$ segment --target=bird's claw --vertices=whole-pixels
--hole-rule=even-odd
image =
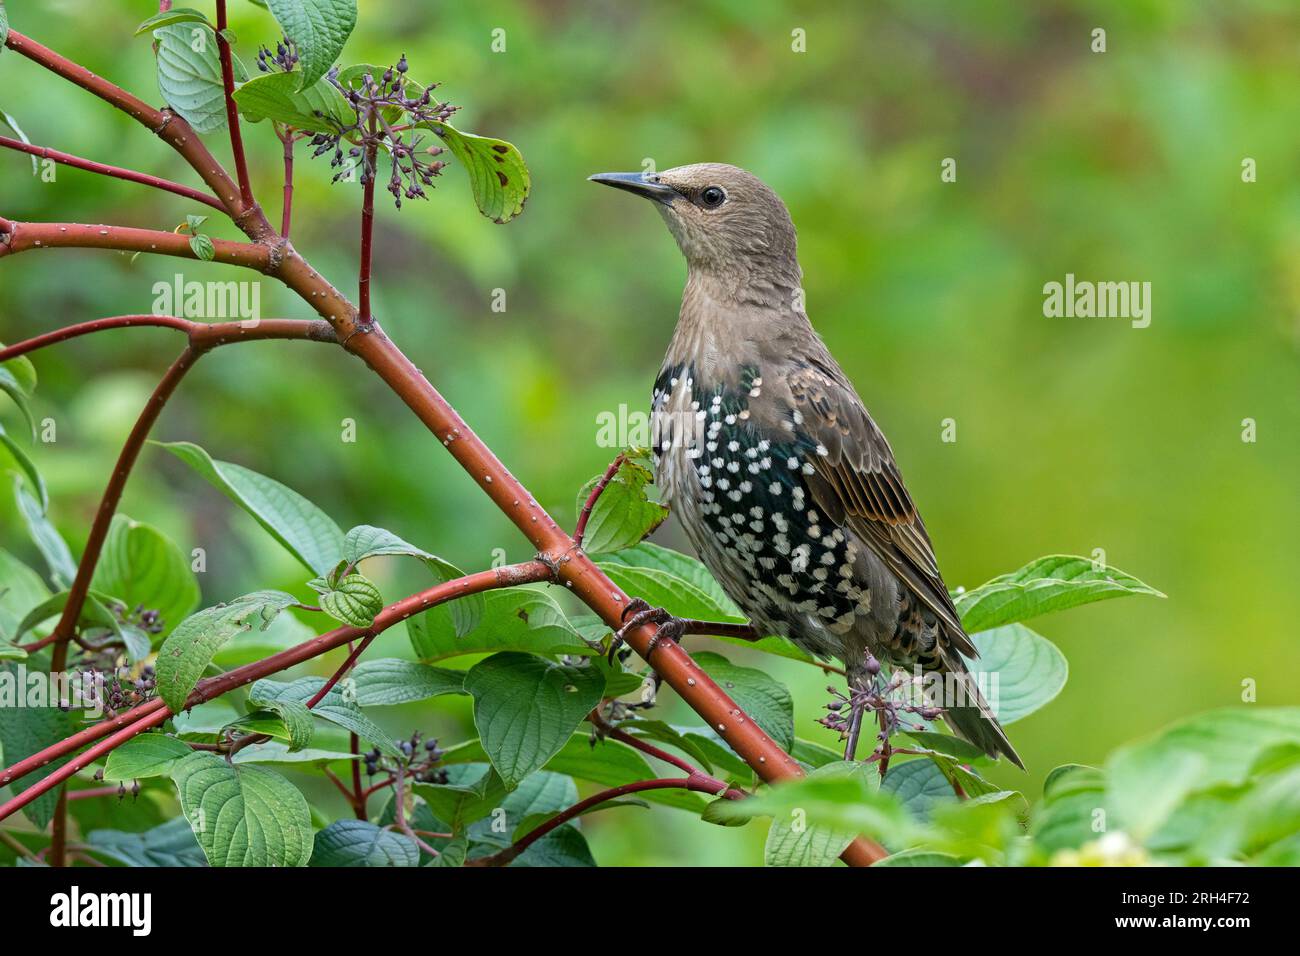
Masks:
[[[633,598],[624,609],[622,615],[623,624],[613,635],[608,653],[608,658],[611,664],[619,648],[623,646],[627,634],[646,624],[659,624],[658,629],[648,645],[644,656],[648,657],[661,640],[666,639],[677,643],[685,631],[685,621],[672,615],[663,608],[654,608],[641,598]]]

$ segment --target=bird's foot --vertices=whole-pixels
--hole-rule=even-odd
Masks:
[[[623,610],[621,627],[615,633],[610,645],[609,658],[611,662],[618,650],[625,642],[626,635],[644,624],[654,623],[659,625],[643,656],[647,658],[661,640],[668,640],[677,643],[687,634],[705,634],[723,637],[733,637],[746,640],[756,640],[763,636],[750,625],[731,622],[714,622],[676,617],[664,609],[652,607],[641,598],[633,598]]]
[[[648,657],[661,640],[665,639],[677,642],[686,631],[688,621],[673,616],[665,609],[652,607],[641,598],[633,598],[623,610],[621,627],[614,633],[609,650],[609,659],[612,663],[615,653],[624,645],[627,634],[646,624],[659,624],[658,628],[644,654]]]

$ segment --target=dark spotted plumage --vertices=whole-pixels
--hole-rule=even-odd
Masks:
[[[866,685],[868,654],[890,666],[944,675],[967,695],[945,709],[951,728],[993,756],[1018,757],[969,674],[963,658],[979,656],[962,628],[937,566],[929,536],[898,470],[889,444],[805,315],[793,225],[780,199],[757,178],[734,167],[705,164],[666,171],[647,180],[606,180],[654,199],[690,264],[680,317],[653,394],[653,438],[663,498],[719,584],[761,632],[782,635],[814,655],[842,659],[852,684]]]

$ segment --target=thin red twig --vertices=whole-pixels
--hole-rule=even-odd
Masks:
[[[225,103],[233,156],[243,205],[250,208],[255,206],[243,143],[239,116],[237,106],[233,98],[234,88],[233,61],[230,47],[224,34],[228,28],[226,0],[216,0],[216,31],[225,97]]]
[[[158,177],[128,169],[97,162],[47,147],[38,146],[0,135],[0,148],[8,148],[38,157],[52,160],[57,163],[122,180],[145,185],[203,203],[221,211],[225,210],[224,205],[213,196],[191,187]]]
[[[619,453],[611,463],[592,489],[585,502],[578,517],[573,535],[574,546],[581,548],[590,516],[598,500],[615,476],[626,458],[625,453]]]
[[[545,821],[505,849],[492,855],[472,862],[477,866],[503,866],[514,860],[539,839],[599,804],[631,794],[660,789],[683,789],[718,795],[710,786],[711,778],[706,778],[701,775],[694,775],[684,778],[665,778],[637,781],[601,791],[575,804]],[[724,795],[731,799],[737,799],[741,796],[738,791],[729,791]]]

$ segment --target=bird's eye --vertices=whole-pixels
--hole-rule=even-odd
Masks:
[[[721,205],[726,199],[726,195],[723,189],[717,186],[710,186],[702,190],[699,196],[700,204],[707,208],[715,208]]]

